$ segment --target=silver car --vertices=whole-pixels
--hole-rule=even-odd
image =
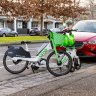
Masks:
[[[53,29],[49,29],[53,32],[54,32],[58,33],[62,31],[60,28],[51,28]]]
[[[13,31],[9,28],[4,28],[0,29],[0,36],[6,37],[7,36],[18,36],[18,33],[14,31]]]

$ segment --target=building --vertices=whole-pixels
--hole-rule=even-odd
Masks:
[[[0,16],[0,28],[2,28],[6,27],[6,25],[7,17],[5,16]]]
[[[40,24],[40,20],[39,19],[31,18],[27,20],[24,20],[23,17],[13,18],[15,19],[10,20],[5,16],[1,16],[0,19],[0,28],[8,27],[14,30],[15,31],[16,31],[21,34],[26,34],[28,30],[29,28],[29,30],[34,27],[37,27],[39,30],[41,25]],[[44,18],[43,23],[43,28],[49,29],[54,28],[63,28],[63,24],[62,20],[53,18],[54,17],[48,16],[48,18]]]

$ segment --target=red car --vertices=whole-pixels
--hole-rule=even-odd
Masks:
[[[83,46],[77,50],[77,53],[81,58],[82,56],[85,57],[83,56],[88,57],[92,57],[96,56],[96,20],[81,20],[83,21],[79,21],[76,25],[74,25],[72,29],[77,29],[77,32],[73,32],[73,33],[75,37],[75,39],[77,43],[76,44],[78,45],[82,43],[83,43]]]
[[[76,32],[74,31],[73,33],[75,37],[76,42],[75,46],[76,45],[78,49],[77,50],[77,55],[81,57],[95,57],[96,55],[96,20],[81,20],[83,21],[79,21],[78,23],[74,25],[72,29],[76,29],[77,31]],[[79,49],[78,46],[81,46]]]

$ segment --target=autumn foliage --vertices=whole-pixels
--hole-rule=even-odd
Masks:
[[[47,16],[48,15],[54,16],[55,17],[65,16],[70,17],[76,17],[80,12],[80,14],[84,14],[86,10],[86,9],[79,6],[79,0],[77,3],[76,0],[0,0],[0,13],[4,15],[7,14],[5,15],[17,16],[21,16],[28,17],[33,16],[37,17],[42,15],[43,14]]]
[[[77,0],[0,0],[0,14],[3,15],[7,15],[11,17],[16,17],[20,16],[18,17],[22,16],[23,18],[24,20],[24,18],[27,19],[31,17],[40,18],[41,24],[41,34],[42,36],[43,20],[43,16],[49,16],[49,15],[54,17],[56,18],[60,18],[60,16],[65,17],[70,17],[75,18],[79,15],[77,14],[85,14],[86,8],[79,7],[81,6],[79,4],[80,0],[77,3]],[[63,19],[64,21],[64,18]]]

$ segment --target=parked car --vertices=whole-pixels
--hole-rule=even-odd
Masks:
[[[71,33],[73,33],[75,37],[75,42],[76,40],[75,45],[77,49],[77,55],[81,57],[96,57],[96,20],[84,20],[80,21],[71,28],[74,30],[78,30]],[[59,47],[58,45],[57,50],[62,50],[60,49],[65,50],[65,48],[63,47]]]
[[[49,29],[53,32],[57,32],[58,33],[62,31],[60,28],[51,28],[53,29]]]
[[[40,35],[40,29],[36,28],[32,28],[29,32],[30,37],[31,36]],[[43,29],[42,31],[43,35],[48,35],[49,31],[48,29]]]
[[[13,31],[9,28],[1,28],[0,31],[0,36],[6,37],[7,36],[18,36],[18,32]]]
[[[39,33],[40,30],[36,27],[32,28],[29,32],[30,37],[31,36],[40,35],[40,31]]]
[[[72,29],[77,29],[77,32],[73,32],[74,36],[75,36],[75,40],[76,40],[78,46],[83,43],[82,47],[77,50],[77,54],[82,57],[92,57],[96,56],[96,20],[81,20],[83,21],[79,21],[76,25],[74,25]]]
[[[44,36],[48,35],[50,31],[49,29],[43,29],[42,31]]]
[[[78,42],[84,43],[83,44],[83,46],[77,50],[77,54],[81,57],[92,57],[96,56],[96,20],[83,20],[81,21],[80,21],[76,24],[74,25],[72,29],[77,29],[77,32],[73,32],[74,36],[75,36],[75,40]]]

